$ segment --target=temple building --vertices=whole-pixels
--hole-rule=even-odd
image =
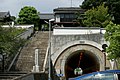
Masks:
[[[39,14],[40,18],[41,29],[39,30],[44,30],[42,29],[44,26],[45,31],[47,28],[45,27],[48,27],[48,23],[45,22],[49,22],[50,19],[54,19],[56,21],[52,22],[52,26],[53,26],[57,27],[55,26],[63,27],[75,27],[80,26],[80,23],[77,22],[77,14],[79,13],[80,14],[84,14],[85,10],[80,8],[81,7],[60,7],[53,9],[53,13],[41,13]]]
[[[11,21],[10,17],[11,17],[9,10],[8,12],[0,12],[0,23],[3,22],[7,22]]]
[[[75,27],[80,25],[77,21],[76,17],[77,19],[77,15],[78,13],[82,14],[86,11],[85,10],[80,8],[81,7],[58,7],[60,8],[56,8],[52,11],[54,11],[54,16],[55,20],[54,24],[57,25],[61,26],[62,27]]]

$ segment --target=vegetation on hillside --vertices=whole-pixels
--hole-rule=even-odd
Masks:
[[[116,59],[120,57],[120,25],[112,23],[111,21],[110,24],[106,26],[106,31],[105,36],[106,40],[110,42],[110,44],[108,48],[107,47],[107,51],[109,59]]]
[[[109,14],[108,13],[108,7],[105,7],[103,3],[102,5],[95,7],[97,8],[94,7],[88,10],[84,13],[84,18],[82,20],[78,20],[79,21],[81,21],[82,25],[82,26],[91,27],[99,27],[104,28],[108,25],[111,20],[111,18]],[[78,18],[79,19],[79,17],[83,16],[81,15],[79,15]]]
[[[106,7],[107,6],[108,7],[108,11],[111,16],[112,16],[114,24],[115,23],[116,24],[120,24],[120,0],[84,0],[81,6],[83,9],[91,9],[92,7],[96,7],[95,8],[100,5],[104,3]]]
[[[4,28],[0,26],[0,53],[2,56],[5,52],[6,53],[5,57],[6,55],[6,60],[5,60],[7,64],[5,65],[9,64],[10,61],[14,56],[17,52],[20,47],[24,45],[25,41],[25,40],[18,38],[15,37],[20,34],[20,33],[24,31],[25,30],[13,28],[12,27],[8,28]]]
[[[109,41],[110,44],[108,48],[107,47],[108,59],[114,60],[117,60],[118,64],[118,68],[120,69],[120,25],[119,24],[115,24],[112,22],[110,22],[110,24],[106,26],[106,30],[105,37],[106,41]]]

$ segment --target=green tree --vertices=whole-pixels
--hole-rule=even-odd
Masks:
[[[86,18],[82,20],[83,25],[89,27],[106,27],[106,26],[111,20],[111,18],[109,14],[108,13],[108,8],[103,6],[105,5],[103,4],[95,8],[93,7],[92,9],[88,10],[84,13],[85,17],[83,18]]]
[[[102,4],[104,4],[102,3],[108,1],[106,0],[84,0],[81,6],[83,9],[91,9],[92,7],[96,7]]]
[[[11,16],[10,19],[11,21],[15,21],[16,17],[15,16]]]
[[[107,47],[107,51],[109,59],[115,59],[120,58],[120,25],[117,25],[112,22],[110,22],[110,24],[106,26],[106,30],[105,37],[106,41],[109,41],[110,44],[108,48]]]
[[[0,27],[0,53],[7,52],[5,53],[10,54],[16,52],[16,51],[18,48],[19,47],[22,45],[23,41],[24,40],[16,38],[15,39],[16,35],[20,33],[18,29],[18,31],[15,31],[17,30],[11,27],[12,28],[4,28]],[[17,34],[16,34],[16,33],[17,33]]]
[[[114,23],[119,24],[120,24],[120,0],[84,0],[81,6],[83,9],[91,9],[92,7],[96,7],[102,4],[103,3],[105,3],[105,6],[108,6],[108,11],[109,13],[113,18]]]
[[[109,9],[109,13],[114,17],[114,23],[119,24],[120,24],[120,0],[110,0],[108,4]]]
[[[21,9],[18,16],[19,16],[18,21],[17,19],[18,24],[34,24],[36,28],[37,27],[39,26],[40,16],[39,18],[37,10],[33,7],[29,6],[26,6],[22,8]]]
[[[25,40],[19,38],[15,38],[17,37],[15,36],[21,32],[15,30],[18,30],[11,27],[9,28],[4,28],[0,26],[0,54],[6,53],[7,58],[5,60],[5,67],[9,67],[7,66],[9,65],[11,60],[12,60],[15,55],[20,47],[24,45],[25,41]]]

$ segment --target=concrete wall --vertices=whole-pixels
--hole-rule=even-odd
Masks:
[[[105,29],[101,28],[97,27],[99,28],[95,27],[97,28],[93,27],[92,28],[88,27],[56,27],[55,29],[54,27],[53,34],[54,35],[76,35],[89,34],[100,34],[98,33],[104,34],[105,33]]]
[[[61,49],[61,46],[65,45],[70,42],[72,41],[85,40],[92,41],[102,45],[103,44],[107,43],[106,42],[104,38],[105,29],[104,31],[104,29],[96,28],[91,29],[87,28],[83,29],[85,28],[56,28],[53,30],[52,43],[52,53],[55,53],[57,49],[58,50],[60,47]]]
[[[10,25],[2,25],[2,27],[9,27],[22,28],[27,28],[34,27],[34,25],[33,24],[29,25],[16,25],[12,24]]]

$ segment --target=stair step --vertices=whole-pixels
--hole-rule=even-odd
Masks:
[[[24,47],[23,48],[20,54],[16,63],[16,69],[19,69],[21,71],[28,71],[28,72],[32,70],[32,69],[35,64],[34,61],[35,63],[34,59],[35,61],[35,49],[36,47],[40,49],[39,56],[39,62],[40,70],[44,69],[43,68],[43,65],[46,54],[46,51],[48,50],[46,50],[48,46],[49,34],[49,32],[45,31],[47,32],[39,32],[33,37],[32,37],[30,41],[28,41],[27,45]]]
[[[0,80],[12,80],[17,77],[22,76],[28,73],[25,73],[21,72],[23,73],[13,72],[6,72],[4,73],[0,73]]]

